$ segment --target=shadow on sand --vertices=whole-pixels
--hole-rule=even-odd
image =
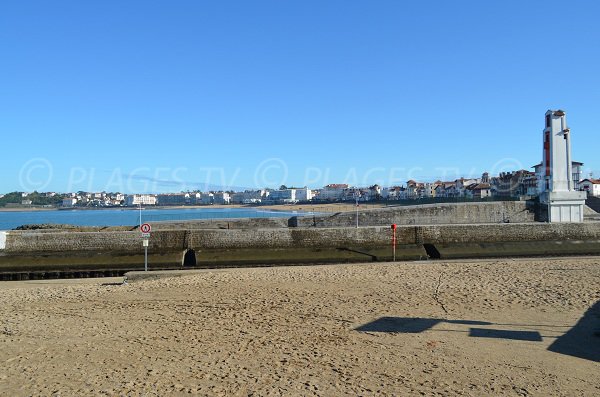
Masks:
[[[581,358],[597,362],[600,362],[600,299],[593,306],[589,308],[581,319],[566,333],[549,346],[548,350],[554,352]]]
[[[366,332],[406,333],[420,333],[429,329],[442,322],[447,323],[469,325],[492,325],[492,323],[487,322],[464,320],[450,320],[434,318],[393,317],[383,317],[372,322],[356,328],[357,331]]]
[[[431,329],[438,324],[443,323],[473,326],[480,326],[469,328],[468,337],[488,338],[540,342],[544,339],[538,331],[513,330],[486,328],[478,328],[482,326],[540,327],[559,329],[569,328],[568,326],[556,325],[510,324],[497,324],[483,321],[461,320],[450,320],[438,318],[398,317],[383,317],[354,329],[360,332],[407,333],[420,333]],[[575,325],[551,344],[548,349],[550,351],[593,361],[600,362],[600,300],[593,305]],[[448,332],[466,332],[458,330],[442,330]]]
[[[483,321],[461,320],[451,320],[435,318],[390,317],[383,317],[370,323],[360,326],[354,330],[362,332],[410,333],[420,333],[429,330],[439,323],[443,323],[476,326],[504,325]],[[469,328],[469,337],[478,337],[516,340],[542,342],[542,335],[536,331],[507,330],[486,328]],[[465,332],[463,331],[449,331],[452,332]]]

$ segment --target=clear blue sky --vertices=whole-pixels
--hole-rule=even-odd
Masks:
[[[565,108],[572,131],[574,159],[584,162],[586,171],[600,177],[599,141],[600,75],[600,1],[233,1],[56,1],[5,1],[0,3],[0,134],[2,143],[0,192],[40,189],[45,190],[173,191],[222,185],[236,187],[285,184],[317,187],[334,182],[395,184],[411,179],[435,180],[532,166],[542,159],[541,134],[546,109]]]

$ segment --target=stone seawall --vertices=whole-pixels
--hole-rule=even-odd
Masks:
[[[402,206],[376,209],[358,212],[360,226],[382,226],[394,224],[401,225],[469,224],[496,223],[515,223],[534,222],[535,214],[524,201],[503,201],[501,202],[460,203],[446,203],[409,206]],[[351,227],[356,225],[356,212],[341,212],[330,215],[312,216],[299,216],[290,218],[289,226],[298,227]]]
[[[201,250],[264,249],[365,247],[369,248],[386,247],[390,246],[391,232],[389,227],[363,227],[359,228],[317,228],[303,229],[291,228],[248,230],[165,230],[152,233],[149,250],[162,253],[183,251],[187,249]],[[600,240],[600,223],[591,222],[580,224],[549,224],[541,223],[519,224],[443,225],[399,226],[397,230],[398,245],[425,244],[486,243],[534,241]],[[66,254],[70,252],[86,252],[139,253],[143,245],[138,232],[57,232],[11,231],[6,233],[5,254],[12,254],[58,252]]]
[[[273,228],[288,228],[288,218],[228,218],[226,219],[205,219],[199,220],[177,221],[153,222],[152,225],[153,230],[197,229],[250,229]]]
[[[361,228],[286,228],[247,230],[163,230],[152,233],[149,250],[149,267],[154,270],[188,267],[223,267],[283,264],[338,263],[392,260],[390,227],[365,227]],[[560,255],[600,255],[600,221],[580,224],[497,224],[400,226],[397,230],[396,260],[404,260],[496,257],[501,256]],[[24,273],[20,277],[39,277],[30,272],[84,272],[140,270],[144,268],[144,253],[139,233],[126,231],[64,232],[40,231],[7,231],[5,249],[0,251],[0,279],[15,279],[13,272]]]

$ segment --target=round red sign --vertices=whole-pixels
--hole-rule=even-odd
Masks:
[[[149,233],[151,232],[151,228],[150,224],[145,223],[140,226],[140,231],[143,233]]]

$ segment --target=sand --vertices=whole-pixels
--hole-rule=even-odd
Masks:
[[[73,284],[8,284],[0,290],[0,395],[20,396],[35,395],[75,396],[100,395],[320,396],[419,395],[600,396],[600,337],[592,335],[598,319],[591,309],[600,299],[600,257],[576,259],[532,259],[341,265],[231,270],[121,285],[101,285],[102,280]]]

